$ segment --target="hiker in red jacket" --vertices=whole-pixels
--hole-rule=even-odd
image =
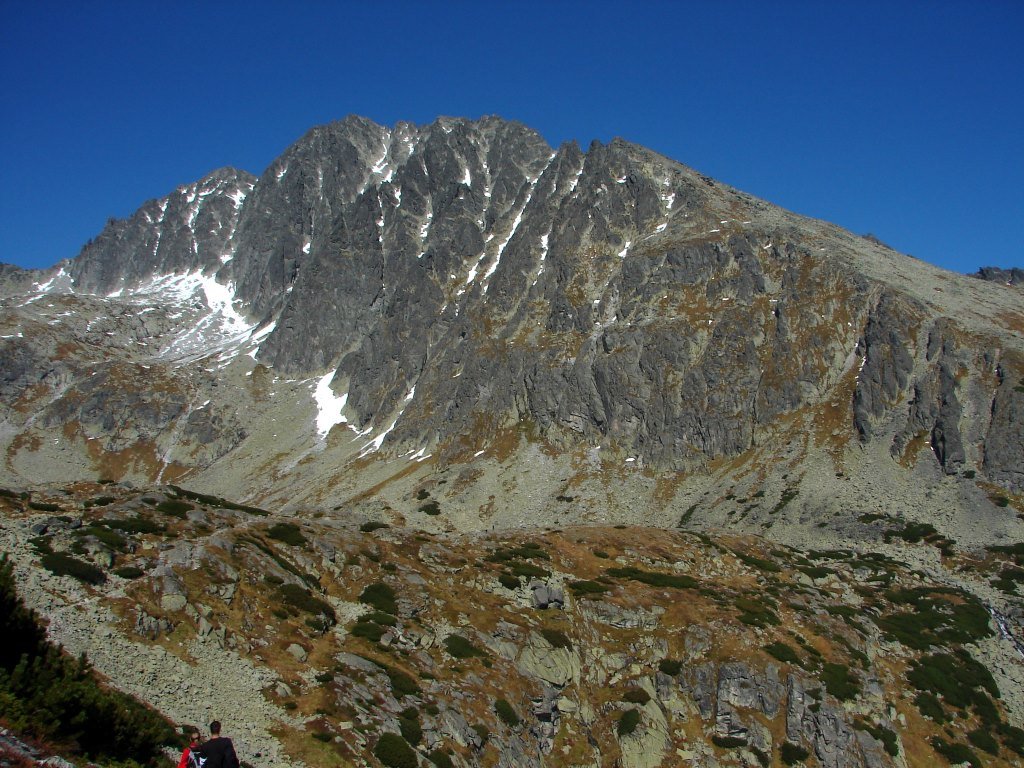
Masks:
[[[216,720],[210,723],[210,739],[196,749],[206,758],[202,768],[240,768],[240,764],[236,754],[231,740],[220,735],[221,723]]]
[[[177,768],[189,768],[189,759],[191,752],[199,747],[200,739],[200,735],[197,729],[192,729],[190,735],[190,744],[184,749],[178,764]]]

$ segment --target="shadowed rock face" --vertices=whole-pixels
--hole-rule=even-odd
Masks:
[[[80,328],[56,313],[42,336],[5,339],[0,347],[6,407],[26,388],[42,387],[21,415],[45,408],[47,426],[83,425],[93,438],[111,430],[119,417],[82,382],[115,359],[164,371],[137,375],[117,408],[137,426],[120,432],[118,446],[146,437],[166,457],[172,440],[192,446],[178,460],[205,469],[243,443],[258,417],[223,413],[257,395],[259,375],[250,377],[244,398],[223,384],[239,361],[222,357],[226,339],[264,329],[249,351],[277,377],[295,381],[328,375],[351,428],[379,435],[384,451],[425,447],[441,462],[456,461],[504,429],[525,423],[554,448],[608,447],[654,468],[691,470],[768,445],[784,420],[833,402],[837,422],[815,427],[848,445],[883,443],[896,461],[911,462],[924,445],[947,476],[970,467],[1009,489],[1021,491],[1024,319],[1005,287],[953,277],[867,239],[782,211],[626,141],[553,149],[526,126],[491,117],[475,121],[444,118],[424,127],[401,123],[389,129],[357,116],[311,130],[257,177],[223,168],[109,225],[49,282],[41,296],[75,295],[93,314]],[[120,303],[132,291],[189,274],[207,291],[145,305]],[[214,343],[204,335],[218,290],[230,296],[220,316],[239,315]],[[147,378],[177,380],[188,392],[147,392]],[[43,303],[18,307],[16,296],[5,306],[14,322]],[[4,273],[12,291],[29,282],[23,273]],[[145,354],[124,351],[126,342],[149,346]],[[16,417],[13,435],[32,418]]]

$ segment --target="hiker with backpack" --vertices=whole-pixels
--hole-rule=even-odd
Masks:
[[[210,739],[205,742],[192,751],[192,756],[197,757],[197,762],[190,768],[240,768],[240,764],[236,754],[231,740],[220,735],[221,723],[215,719],[210,725]]]
[[[198,730],[194,728],[190,730],[190,743],[184,749],[178,764],[177,768],[198,768],[196,761],[192,755],[193,751],[197,749],[200,743],[200,734]]]

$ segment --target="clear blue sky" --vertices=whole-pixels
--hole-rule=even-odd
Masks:
[[[788,2],[477,2],[137,2],[0,0],[0,261],[40,267],[74,255],[110,216],[126,217],[142,204],[223,165],[258,173],[310,127],[355,112],[388,126],[401,119],[425,124],[439,115],[499,115],[531,125],[552,144],[623,136],[786,208],[876,236],[900,250],[955,271],[974,271],[981,265],[1024,266],[1024,1]]]

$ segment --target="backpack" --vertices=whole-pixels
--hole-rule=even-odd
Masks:
[[[198,748],[190,749],[188,760],[188,768],[202,768],[208,759]]]

